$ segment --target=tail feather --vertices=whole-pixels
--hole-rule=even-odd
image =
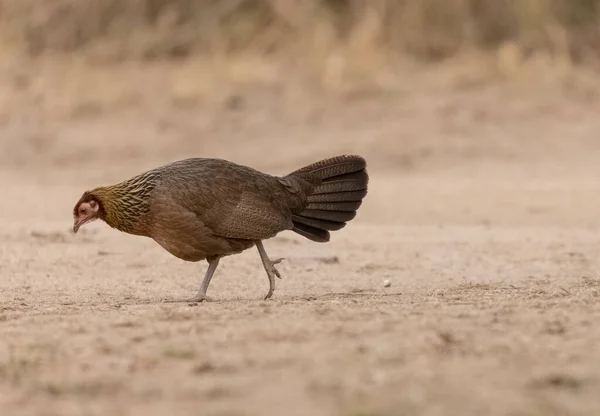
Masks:
[[[361,156],[340,156],[323,160],[295,171],[287,176],[304,180],[313,186],[307,197],[308,205],[292,215],[293,231],[314,241],[321,242],[329,241],[330,236],[329,232],[341,229],[356,216],[356,212],[367,193],[368,177],[366,170],[366,162]]]
[[[341,201],[343,202],[311,202],[306,206],[306,210],[311,210],[334,211],[341,211],[348,212],[355,211],[359,208],[363,201],[355,201],[347,202]]]
[[[301,177],[307,174],[312,176],[315,175],[322,179],[330,178],[348,173],[358,172],[366,169],[366,162],[361,156],[338,156],[317,162],[295,171],[289,174],[288,176],[299,176]]]
[[[361,202],[368,192],[365,188],[364,190],[351,192],[344,192],[324,194],[313,194],[308,196],[308,202],[310,203],[333,202],[331,203],[352,202]]]
[[[365,190],[366,188],[368,178],[365,170],[363,170],[358,172],[337,176],[333,178],[328,178],[322,181],[322,183],[314,189],[313,194],[319,194],[344,192],[349,192]]]
[[[318,242],[326,242],[330,240],[330,235],[328,231],[324,230],[304,224],[300,223],[294,222],[294,226],[293,231],[313,241]]]
[[[330,231],[334,231],[338,230],[342,228],[346,225],[345,222],[331,221],[319,219],[311,218],[293,214],[292,219],[294,223],[299,223],[324,230]]]
[[[306,209],[301,212],[300,216],[305,217],[316,219],[338,222],[346,222],[352,220],[356,215],[356,211],[340,211],[342,210],[331,211],[315,209]]]
[[[336,176],[328,177],[321,182],[326,183],[335,182],[348,181],[354,181],[358,183],[365,185],[364,180],[365,174],[366,176],[366,172],[364,169],[359,171],[341,174]]]

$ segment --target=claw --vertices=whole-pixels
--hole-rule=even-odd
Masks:
[[[275,275],[280,279],[281,279],[281,277],[280,273],[275,267],[275,265],[280,263],[285,258],[278,258],[278,259],[271,261],[271,268]]]
[[[166,303],[199,303],[204,301],[207,302],[211,302],[214,300],[213,299],[207,296],[196,296],[192,298],[180,299],[167,299],[163,301]]]
[[[281,262],[285,258],[279,258],[275,260],[270,260],[260,240],[257,240],[255,243],[260,255],[263,265],[268,277],[269,281],[269,292],[265,295],[264,300],[270,299],[274,291],[275,285],[275,281],[274,277],[281,279],[281,276],[275,265]]]
[[[204,301],[207,302],[212,302],[213,300],[213,299],[207,296],[197,296],[189,300],[188,298],[188,302],[191,303],[199,303]]]

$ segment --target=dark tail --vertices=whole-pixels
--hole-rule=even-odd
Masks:
[[[330,238],[330,232],[341,229],[356,216],[356,212],[367,193],[368,177],[366,169],[366,162],[361,156],[340,156],[320,161],[293,172],[287,176],[303,179],[312,184],[312,191],[308,196],[308,205],[300,211],[293,214],[293,231],[313,241],[320,242],[327,242]]]

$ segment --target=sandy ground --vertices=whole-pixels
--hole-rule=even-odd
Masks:
[[[78,114],[50,113],[48,101],[58,97],[41,87],[43,104],[23,112],[31,102],[24,97],[3,114],[0,183],[0,409],[2,415],[401,415],[600,415],[600,305],[600,222],[599,103],[546,90],[532,93],[498,86],[461,93],[429,91],[400,98],[372,98],[319,108],[326,116],[280,114],[267,96],[249,95],[247,106],[215,110],[213,104],[168,107],[158,98],[145,108],[135,105],[122,109],[75,105]],[[73,236],[71,210],[84,189],[126,178],[154,165],[187,156],[220,156],[273,173],[282,173],[321,158],[348,151],[367,156],[371,178],[370,191],[356,219],[322,246],[288,232],[264,243],[271,258],[285,257],[273,300],[261,300],[269,285],[255,248],[222,261],[208,292],[216,302],[196,305],[162,303],[163,299],[195,294],[207,264],[181,262],[147,239],[125,235],[96,222]]]

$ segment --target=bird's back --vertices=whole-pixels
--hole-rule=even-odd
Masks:
[[[194,235],[202,234],[231,239],[260,240],[272,237],[281,231],[292,228],[291,211],[292,207],[302,202],[302,195],[289,191],[279,178],[263,173],[251,168],[220,159],[194,158],[175,162],[155,170],[159,174],[160,178],[153,192],[151,213],[156,226],[162,229],[169,228],[181,236],[185,234]],[[197,243],[204,244],[205,240]]]

